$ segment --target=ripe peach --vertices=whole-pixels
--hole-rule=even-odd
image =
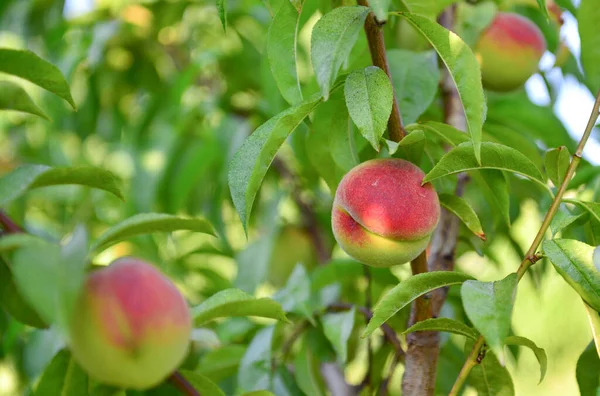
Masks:
[[[374,159],[363,163],[350,170],[342,179],[336,192],[333,206],[332,219],[333,233],[341,248],[351,256],[365,264],[375,267],[387,267],[408,262],[417,257],[426,247],[439,220],[440,206],[437,194],[431,184],[421,185],[424,174],[416,165],[401,159]]]
[[[88,277],[74,310],[70,323],[70,345],[74,357],[91,376],[105,383],[127,388],[145,389],[156,385],[165,379],[186,357],[192,325],[188,307],[185,300],[171,281],[152,265],[135,258],[122,258],[113,262],[109,267],[92,272]]]
[[[538,64],[546,49],[546,42],[540,29],[532,22],[526,18],[515,13],[499,12],[490,25],[481,35],[475,49],[481,68],[483,85],[490,90],[504,92],[513,90],[523,85],[528,78],[538,70]]]

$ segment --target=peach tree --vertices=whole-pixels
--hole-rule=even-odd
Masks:
[[[600,387],[600,179],[597,122],[600,112],[600,8],[595,0],[287,0],[4,1],[0,11],[0,394],[87,396],[114,395],[531,395],[598,394]]]

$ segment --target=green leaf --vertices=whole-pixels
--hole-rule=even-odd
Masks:
[[[482,157],[479,164],[474,155],[473,146],[472,142],[466,142],[460,144],[447,153],[424,178],[423,182],[429,182],[442,177],[462,172],[479,169],[493,169],[512,172],[526,177],[547,189],[546,185],[541,174],[537,168],[528,158],[518,151],[510,147],[495,143],[489,142],[483,142],[481,145],[481,151]]]
[[[93,167],[50,167],[43,165],[23,165],[0,178],[0,206],[4,206],[9,202],[15,199],[29,190],[42,187],[58,185],[66,185],[70,184],[81,185],[104,190],[111,193],[121,199],[124,199],[119,186],[120,181],[114,174],[101,168]]]
[[[61,245],[60,254],[60,266],[59,268],[61,275],[59,279],[60,302],[59,302],[62,313],[59,319],[59,324],[66,327],[68,318],[70,318],[76,301],[84,282],[86,268],[88,264],[87,258],[88,248],[88,234],[83,226],[78,226],[70,236],[66,243]]]
[[[600,90],[600,35],[598,35],[598,27],[600,23],[600,8],[595,0],[581,0],[577,14],[578,29],[581,42],[581,63],[591,90],[595,93]]]
[[[456,13],[454,25],[457,33],[471,48],[475,47],[482,33],[492,22],[496,15],[498,7],[494,2],[484,2],[477,4],[461,3],[456,9]]]
[[[116,243],[135,236],[157,232],[172,232],[182,230],[187,230],[216,236],[215,232],[211,224],[206,220],[202,218],[186,218],[168,214],[158,213],[139,213],[111,227],[98,237],[89,250],[94,252],[103,250]]]
[[[301,349],[294,359],[294,365],[297,383],[300,389],[307,395],[322,396],[326,395],[324,388],[323,380],[319,370],[319,361],[305,342]]]
[[[319,149],[330,152],[325,155],[329,155],[336,164],[327,172],[337,171],[341,176],[360,163],[358,153],[362,147],[362,143],[367,144],[360,134],[352,125],[342,89],[332,93],[328,101],[320,104],[313,114],[313,128],[318,131],[312,139],[316,142],[320,139],[324,139],[321,141],[329,142],[329,146],[319,143],[313,145],[308,148],[312,155],[316,148],[315,146],[323,146]],[[317,167],[318,172],[323,171]],[[324,119],[320,119],[317,117],[323,117]],[[340,181],[335,176],[335,180]]]
[[[223,29],[226,31],[227,25],[227,17],[226,12],[227,4],[227,0],[216,0],[216,4],[218,13],[220,18]]]
[[[25,301],[15,284],[12,273],[6,262],[0,257],[0,306],[10,315],[18,321],[32,327],[41,328],[47,328],[48,326],[40,317],[38,313],[33,309],[29,303]]]
[[[509,372],[498,360],[493,351],[488,350],[484,358],[481,363],[474,366],[468,378],[469,384],[473,386],[476,390],[478,395],[485,396],[515,396],[514,386]],[[474,344],[473,341],[467,340],[465,346],[465,350],[470,352]]]
[[[396,49],[392,49],[387,51],[389,65],[393,84],[402,114],[402,119],[405,124],[410,124],[417,121],[418,117],[425,112],[435,98],[438,91],[438,85],[440,77],[440,71],[437,64],[437,57],[434,51],[420,52],[414,52],[406,50]]]
[[[486,240],[480,221],[476,213],[465,199],[452,194],[439,194],[440,204],[448,210],[453,213],[477,236],[482,240]]]
[[[192,316],[196,326],[200,326],[208,322],[217,318],[240,316],[256,316],[275,319],[285,322],[288,322],[284,312],[280,304],[273,300],[268,298],[263,298],[257,299],[238,289],[226,289],[212,296],[197,306],[192,309]]]
[[[489,170],[485,169],[479,171],[471,172],[471,176],[473,180],[478,186],[480,191],[484,196],[490,205],[490,206],[494,208],[494,213],[498,213],[507,226],[511,224],[509,211],[510,207],[509,196],[509,190],[507,181],[503,172],[495,170]]]
[[[311,306],[311,283],[305,268],[300,262],[294,268],[287,281],[286,286],[278,291],[273,298],[278,301],[286,312],[293,312],[302,315],[314,324],[314,320],[312,314],[313,310]]]
[[[242,396],[275,396],[273,393],[267,390],[255,390],[257,391],[247,392],[242,394]]]
[[[542,13],[549,22],[550,18],[546,4],[546,0],[537,0],[538,5]]]
[[[544,378],[547,371],[547,356],[545,351],[543,348],[539,348],[533,341],[527,338],[518,336],[510,336],[505,339],[504,343],[507,345],[515,345],[524,346],[532,350],[537,359],[540,366],[540,379],[539,383],[541,383]]]
[[[594,202],[590,202],[582,201],[574,199],[563,199],[563,203],[564,202],[570,203],[578,206],[583,209],[599,222],[600,222],[600,203]]]
[[[592,332],[593,339],[596,346],[596,350],[598,355],[600,356],[600,316],[599,312],[591,307],[584,301],[584,306],[589,320],[590,328]]]
[[[33,101],[24,89],[18,85],[8,81],[0,81],[0,110],[11,110],[23,112],[36,115],[47,120],[51,120]]]
[[[45,240],[30,234],[21,233],[12,234],[2,235],[2,238],[0,238],[0,253],[7,252],[20,248],[30,246],[40,245],[48,244]]]
[[[576,214],[571,214],[567,209],[562,209],[557,211],[551,222],[550,228],[553,236],[567,227],[580,219],[584,216],[587,216],[587,213],[583,212]]]
[[[564,239],[556,239],[545,241],[542,246],[544,253],[552,263],[557,271],[583,299],[589,305],[597,311],[600,311],[600,273],[594,265],[593,261],[594,247],[576,240]]]
[[[474,152],[476,163],[480,163],[484,156],[481,152],[482,128],[486,113],[486,103],[482,87],[480,67],[474,54],[467,44],[463,42],[459,36],[426,17],[414,14],[398,13],[413,25],[432,45],[446,66],[457,88],[458,94],[464,107],[467,126],[472,142],[471,148]]]
[[[250,215],[258,190],[267,171],[277,152],[289,135],[322,100],[321,95],[313,95],[312,97],[294,106],[272,118],[262,125],[249,136],[234,156],[230,163],[228,178],[232,198],[246,233]]]
[[[240,390],[245,391],[261,390],[269,387],[272,376],[272,346],[274,335],[275,326],[269,326],[258,331],[250,343],[240,363],[237,375],[237,383]]]
[[[545,168],[549,178],[556,187],[560,186],[565,176],[570,163],[570,154],[568,148],[565,146],[561,146],[550,150],[546,153],[545,160]]]
[[[481,333],[492,350],[497,351],[497,356],[502,356],[504,341],[509,335],[513,306],[518,280],[516,273],[511,273],[502,280],[493,282],[467,281],[461,287],[461,295],[465,312],[467,316],[473,324],[476,329]]]
[[[27,80],[51,92],[67,101],[71,105],[73,109],[77,109],[70,92],[69,86],[58,68],[39,57],[31,51],[4,48],[0,48],[0,72],[10,74]]]
[[[227,345],[218,349],[208,352],[202,356],[197,368],[197,372],[202,375],[211,379],[216,382],[219,382],[224,379],[237,373],[240,361],[244,355],[246,348],[242,345]]]
[[[374,308],[372,317],[362,335],[363,338],[369,335],[378,328],[400,310],[417,298],[429,292],[438,288],[462,283],[462,282],[473,279],[471,276],[457,272],[443,271],[436,271],[415,275],[400,283],[384,295]]]
[[[383,22],[387,21],[388,17],[388,11],[391,4],[393,0],[370,0],[369,5],[372,9],[374,13],[376,18],[378,22]]]
[[[352,332],[354,325],[355,313],[355,309],[354,307],[346,312],[336,313],[330,313],[323,315],[321,320],[326,338],[330,341],[338,355],[341,363],[345,364],[347,360],[348,340]]]
[[[369,141],[375,150],[379,151],[380,141],[385,131],[387,123],[391,113],[393,101],[393,89],[389,79],[384,71],[375,66],[370,66],[362,70],[360,70],[350,73],[346,79],[344,90],[347,107],[350,115],[352,119],[359,129],[364,137]]]
[[[468,136],[463,132],[449,125],[439,122],[431,121],[427,121],[419,124],[413,124],[406,127],[407,131],[408,130],[419,128],[426,132],[432,133],[439,137],[446,143],[454,147],[462,143],[469,141]]]
[[[35,396],[56,395],[67,396],[88,395],[88,376],[78,364],[74,360],[68,350],[64,349],[56,354],[44,371],[35,392]]]
[[[270,68],[278,88],[284,98],[288,103],[293,104],[300,102],[303,98],[297,73],[296,57],[297,33],[300,18],[300,14],[291,2],[286,0],[282,2],[282,6],[275,15],[268,31],[266,49]]]
[[[225,393],[213,382],[208,378],[194,371],[188,370],[179,370],[180,374],[184,376],[187,381],[192,385],[194,389],[204,396],[225,396]]]
[[[326,101],[329,96],[330,89],[333,85],[339,71],[341,67],[348,57],[362,27],[369,10],[367,7],[357,6],[343,6],[334,9],[321,17],[312,30],[311,43],[311,58],[317,82]]]
[[[476,341],[479,335],[477,331],[461,322],[448,318],[433,318],[420,321],[403,332],[403,334],[406,334],[418,331],[426,331],[447,332],[465,336]]]
[[[577,362],[576,371],[576,377],[580,392],[580,396],[597,396],[600,391],[600,359],[592,342],[590,343],[580,356]]]

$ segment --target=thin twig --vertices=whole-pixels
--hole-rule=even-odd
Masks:
[[[563,180],[549,209],[545,216],[541,226],[530,247],[517,270],[518,279],[520,281],[531,265],[538,261],[538,257],[536,252],[545,236],[547,231],[554,216],[558,210],[564,194],[581,160],[584,148],[591,134],[595,124],[600,114],[600,91],[597,96],[589,119],[585,130],[581,138],[575,153],[570,163]],[[483,345],[484,339],[480,336],[478,340],[463,367],[449,395],[450,396],[457,396],[473,367],[480,362],[479,355],[479,351]]]
[[[364,27],[373,64],[383,70],[388,76],[391,82],[392,78],[387,57],[383,33],[381,29],[383,24],[377,21],[373,12],[369,12],[366,18]],[[396,93],[394,91],[393,100],[392,112],[388,121],[388,128],[391,141],[399,142],[406,134],[403,126],[402,119],[399,107]],[[367,0],[358,0],[358,5],[369,7]]]
[[[19,226],[4,212],[0,210],[0,224],[2,227],[5,233],[21,233],[25,231]]]
[[[167,379],[172,384],[185,395],[190,396],[201,396],[201,394],[196,390],[194,388],[187,380],[183,375],[176,371]]]

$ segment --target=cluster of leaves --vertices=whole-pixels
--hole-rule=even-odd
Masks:
[[[511,320],[518,279],[514,272],[495,282],[481,282],[461,272],[437,272],[412,276],[386,269],[371,270],[371,285],[365,296],[363,265],[345,257],[335,248],[329,224],[331,197],[342,176],[357,163],[379,156],[405,158],[419,165],[438,191],[442,205],[462,220],[456,258],[474,251],[502,265],[492,242],[505,239],[520,259],[526,254],[509,227],[524,214],[521,203],[534,200],[545,214],[564,176],[576,145],[550,107],[534,105],[523,91],[500,95],[483,91],[478,64],[471,47],[498,10],[513,6],[507,2],[457,3],[455,34],[435,21],[443,9],[457,1],[370,1],[371,8],[384,27],[391,77],[372,64],[363,25],[371,9],[348,2],[274,0],[200,3],[181,0],[107,7],[67,22],[62,18],[63,2],[6,2],[0,5],[0,24],[36,43],[31,49],[60,66],[72,89],[58,69],[27,50],[0,48],[0,72],[29,81],[67,101],[78,113],[70,112],[62,102],[41,94],[43,112],[15,79],[0,82],[0,107],[52,119],[52,123],[15,113],[0,120],[0,167],[8,169],[0,180],[0,205],[30,232],[0,237],[0,313],[1,354],[17,366],[20,391],[41,394],[93,395],[126,393],[94,382],[72,360],[61,337],[86,270],[122,254],[135,254],[154,262],[181,286],[191,302],[196,327],[189,356],[180,373],[204,395],[239,394],[327,394],[321,371],[368,361],[360,352],[366,336],[375,344],[367,384],[373,391],[388,380],[387,369],[403,358],[396,341],[411,332],[433,330],[466,336],[464,355],[454,338],[443,341],[440,363],[451,367],[438,377],[438,392],[447,394],[473,344],[483,335],[489,349],[468,380],[482,394],[515,394],[512,379],[505,366],[504,345],[522,345],[534,351],[544,377],[547,366],[546,352],[529,339],[513,334]],[[596,343],[600,335],[600,258],[593,247],[600,244],[599,168],[583,161],[550,228],[553,239],[543,242],[543,254],[586,303]],[[573,76],[595,93],[600,87],[597,27],[600,17],[591,0],[582,0],[578,10],[567,0],[556,2],[578,18],[582,49],[583,74],[572,54],[560,69],[565,76]],[[452,313],[406,327],[411,302],[434,289],[453,285],[446,305]],[[443,94],[438,84],[446,70],[455,85],[465,113],[465,132],[444,123]],[[595,394],[600,377],[585,368],[600,366],[592,344],[581,356],[577,374],[582,394]],[[553,52],[559,49],[558,31],[537,7],[524,4],[512,8],[539,23]],[[408,133],[400,143],[390,140],[386,128],[395,93]],[[293,247],[304,237],[320,251],[296,257]],[[458,172],[472,176],[462,198],[455,195]],[[299,230],[292,242],[279,247],[288,229]],[[540,263],[531,269],[534,280],[550,269]],[[172,394],[172,385],[165,384],[147,394]],[[282,283],[272,277],[285,265]],[[376,300],[372,313],[365,305]]]

